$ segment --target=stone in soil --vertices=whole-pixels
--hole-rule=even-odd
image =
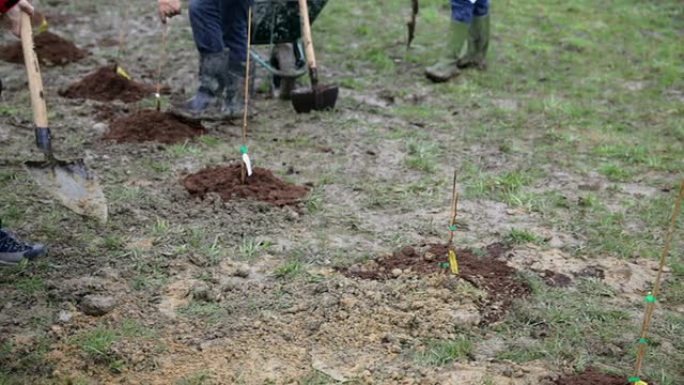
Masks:
[[[627,377],[604,374],[593,368],[589,368],[584,372],[580,374],[575,374],[561,377],[556,381],[556,385],[629,385]],[[655,385],[653,382],[644,380],[650,385]]]
[[[490,324],[501,319],[512,305],[514,300],[527,296],[531,291],[528,285],[517,278],[517,270],[507,264],[500,257],[508,250],[503,244],[495,243],[486,248],[486,256],[478,257],[471,249],[456,250],[460,269],[460,277],[487,293],[487,298],[480,305],[482,316],[482,325]],[[448,246],[436,244],[420,246],[427,249],[421,253],[413,247],[408,246],[390,255],[375,259],[369,266],[353,266],[344,272],[348,277],[377,280],[384,280],[398,278],[396,273],[399,269],[404,274],[411,274],[424,275],[449,273],[449,269],[443,267],[448,261]]]
[[[110,130],[102,137],[106,140],[113,140],[120,143],[126,142],[130,143],[157,142],[167,144],[181,143],[198,136],[204,135],[206,131],[202,125],[198,122],[185,119],[171,114],[159,112],[152,110],[142,110],[131,115],[117,119],[110,124]]]
[[[95,316],[101,316],[106,314],[112,311],[116,306],[116,301],[113,297],[109,296],[97,295],[87,295],[82,298],[80,305],[83,312],[88,315]]]
[[[73,62],[77,62],[87,56],[87,52],[80,49],[71,42],[62,38],[59,36],[47,31],[36,35],[34,41],[36,53],[41,66],[63,66]],[[24,63],[23,51],[21,42],[17,42],[12,44],[0,47],[0,59],[8,62],[20,64]]]
[[[228,166],[210,167],[188,176],[181,181],[191,195],[203,198],[209,193],[216,193],[225,201],[237,199],[246,199],[263,201],[278,206],[283,206],[297,204],[310,192],[307,187],[287,183],[274,176],[271,171],[261,168],[255,168],[252,175],[246,179],[246,183],[242,184],[242,166],[239,162]]]
[[[135,102],[147,97],[152,97],[156,91],[156,87],[152,85],[143,84],[125,78],[117,74],[116,69],[116,65],[102,67],[88,75],[84,79],[69,86],[67,89],[60,91],[60,95],[67,98],[78,99],[87,99],[104,102],[116,100],[120,100],[126,103]],[[168,92],[168,88],[164,88],[162,92]]]

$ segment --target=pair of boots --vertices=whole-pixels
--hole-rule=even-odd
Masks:
[[[244,95],[245,63],[231,61],[228,50],[224,52],[200,55],[200,85],[194,97],[180,104],[173,105],[171,112],[177,115],[193,120],[229,120],[243,117],[244,109]]]
[[[486,56],[489,44],[490,26],[489,15],[486,16],[474,17],[471,23],[466,23],[457,21],[453,21],[450,28],[448,47],[447,46],[448,54],[436,64],[426,69],[425,73],[428,78],[434,82],[445,82],[459,75],[461,69],[468,68],[475,68],[481,70],[486,70]],[[467,43],[466,53],[461,57],[463,47]]]

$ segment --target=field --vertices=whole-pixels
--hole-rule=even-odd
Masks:
[[[57,156],[67,159],[82,157],[98,173],[110,205],[110,220],[105,226],[73,214],[36,187],[20,163],[42,156],[34,148],[32,118],[23,65],[0,62],[4,90],[0,106],[0,219],[23,238],[49,245],[50,255],[37,261],[0,269],[0,384],[147,384],[151,385],[380,384],[551,385],[568,375],[592,370],[626,379],[632,374],[645,297],[655,278],[666,231],[684,169],[684,3],[677,0],[492,1],[493,38],[487,72],[468,71],[456,80],[434,86],[422,72],[441,55],[449,19],[448,1],[422,0],[415,42],[407,51],[405,23],[411,10],[409,0],[331,0],[313,26],[322,82],[341,85],[337,109],[297,116],[289,103],[268,97],[266,71],[257,72],[256,116],[250,121],[249,147],[254,162],[288,182],[311,188],[303,202],[279,207],[264,202],[190,197],[180,179],[205,167],[236,162],[240,155],[241,122],[206,124],[207,135],[175,144],[117,144],[102,138],[111,120],[155,105],[153,95],[135,103],[87,101],[60,97],[58,92],[116,58],[122,19],[128,32],[121,63],[137,81],[154,85],[162,32],[153,1],[114,2],[101,0],[41,1],[52,31],[91,53],[70,65],[42,68]],[[656,311],[643,373],[651,385],[684,385],[684,220],[680,218]],[[162,76],[172,92],[162,100],[191,94],[196,86],[197,58],[186,13],[170,22],[169,59]],[[453,277],[438,262],[440,254],[425,251],[448,240],[452,174],[458,170],[459,210],[455,243],[463,259],[463,277]],[[91,300],[113,303],[100,317],[85,314]],[[393,264],[392,259],[408,255],[415,267]],[[0,46],[17,41],[5,32]]]

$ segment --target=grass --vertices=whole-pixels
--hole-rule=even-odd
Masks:
[[[306,271],[304,265],[298,261],[291,261],[277,267],[274,272],[274,277],[282,279],[291,279],[301,275],[306,274]]]
[[[187,305],[182,307],[177,310],[178,314],[190,318],[200,320],[209,324],[217,324],[228,314],[228,310],[221,306],[220,304],[194,301]]]
[[[504,238],[507,243],[515,245],[518,244],[527,244],[525,243],[541,244],[545,243],[544,239],[535,234],[528,230],[522,229],[512,228],[509,232]]]
[[[423,365],[444,366],[456,361],[462,361],[470,359],[473,353],[474,344],[467,336],[462,336],[454,340],[434,340],[427,343],[424,350],[415,355],[416,361]]]

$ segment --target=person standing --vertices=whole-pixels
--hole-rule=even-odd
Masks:
[[[0,265],[14,265],[25,259],[31,260],[46,254],[47,250],[44,245],[27,243],[20,240],[9,230],[2,228],[2,222],[0,219]],[[0,0],[0,11],[3,23],[15,36],[19,37],[21,28],[21,13],[24,12],[32,16],[34,9],[29,0]]]
[[[463,68],[475,68],[481,70],[486,70],[486,57],[489,45],[490,31],[489,0],[451,0],[451,21],[445,54],[435,65],[428,67],[425,71],[426,77],[435,82],[445,82],[459,75]],[[466,49],[462,55],[464,45]]]
[[[191,119],[206,120],[221,120],[241,117],[244,110],[244,91],[243,86],[247,53],[248,10],[253,0],[190,0],[188,10],[194,41],[199,54],[199,86],[195,96],[181,104],[173,106],[172,112]],[[158,0],[159,14],[162,22],[181,13],[181,0]]]

